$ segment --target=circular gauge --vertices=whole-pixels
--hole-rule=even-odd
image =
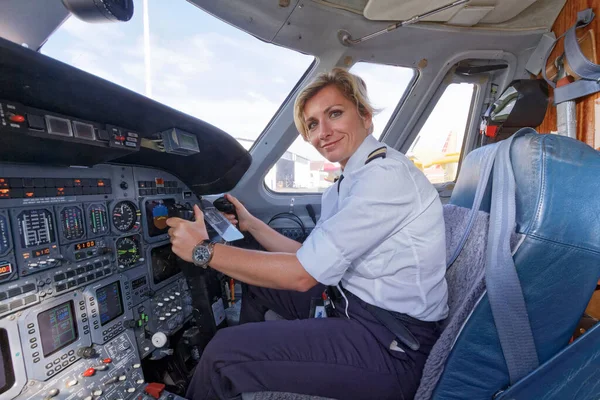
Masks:
[[[116,241],[117,261],[119,266],[123,266],[126,268],[133,265],[137,263],[141,257],[141,250],[139,244],[139,238],[136,236],[130,236],[126,237],[120,238]]]
[[[104,204],[92,204],[88,209],[88,216],[89,228],[91,232],[95,235],[101,235],[107,233],[109,229],[108,218],[108,214],[106,208]]]
[[[138,221],[137,211],[137,207],[132,202],[128,201],[121,201],[115,205],[112,214],[112,220],[114,227],[118,230],[122,232],[126,232],[130,230],[135,226]]]

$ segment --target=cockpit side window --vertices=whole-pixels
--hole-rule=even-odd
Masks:
[[[299,135],[281,158],[272,167],[265,177],[264,183],[267,188],[273,191],[285,193],[319,193],[328,188],[341,173],[339,164],[329,162],[314,149],[311,144],[306,141]],[[379,112],[373,118],[374,124],[373,136],[379,139],[385,135],[388,123],[396,111],[405,94],[416,78],[416,71],[412,68],[363,62],[358,62],[351,67],[350,71],[360,76],[365,81],[370,100]]]
[[[440,98],[406,154],[425,174],[433,184],[451,182],[456,179],[457,172],[466,131],[468,126],[472,102],[477,90],[476,84],[468,83],[453,83],[448,85]]]

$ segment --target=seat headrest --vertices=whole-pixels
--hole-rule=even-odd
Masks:
[[[565,137],[547,134],[530,134],[515,139],[511,149],[511,158],[516,184],[516,211],[517,233],[532,235],[560,243],[572,243],[575,237],[578,245],[594,251],[600,251],[600,224],[593,224],[590,220],[600,214],[600,202],[596,200],[600,191],[600,153],[582,142]],[[461,166],[460,177],[453,191],[450,203],[462,207],[471,208],[482,164],[482,152],[475,150],[467,155]],[[481,204],[480,210],[489,212],[491,200],[491,178]]]

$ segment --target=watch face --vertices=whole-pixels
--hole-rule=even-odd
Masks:
[[[195,262],[199,264],[203,264],[207,263],[210,257],[210,252],[209,248],[205,245],[199,245],[194,248],[193,256],[194,262]]]

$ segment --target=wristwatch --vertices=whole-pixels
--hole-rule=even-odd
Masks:
[[[215,243],[209,240],[204,240],[196,245],[193,250],[192,255],[192,259],[194,264],[205,269],[209,266],[208,265],[212,259],[214,251],[214,247]]]

